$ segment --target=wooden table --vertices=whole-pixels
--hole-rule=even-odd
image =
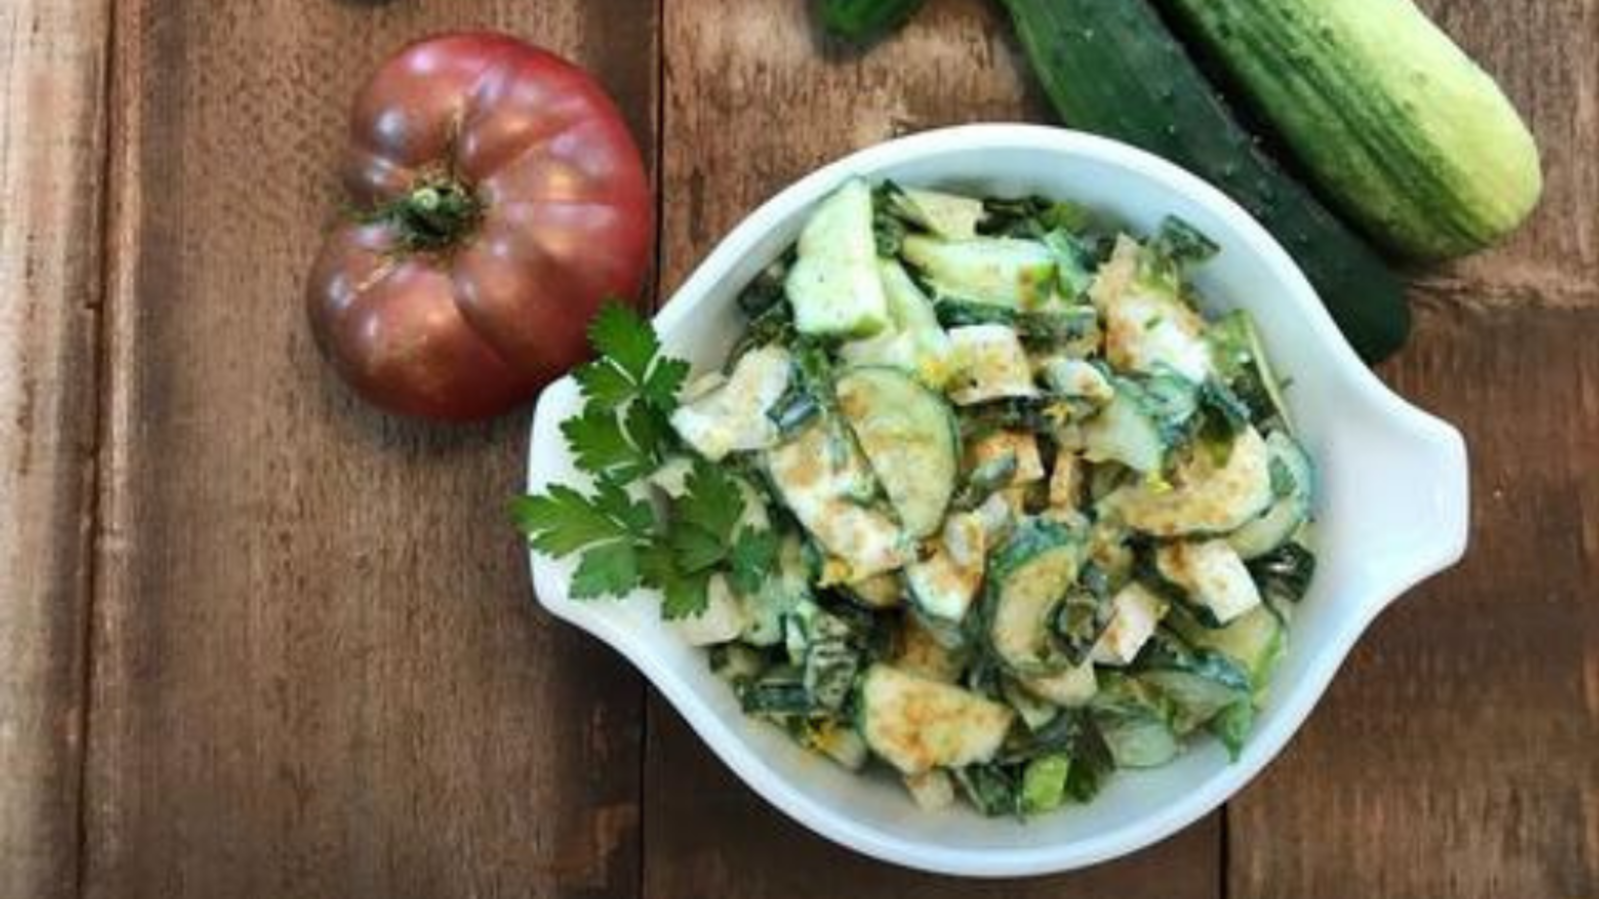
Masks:
[[[299,287],[322,226],[337,213],[333,171],[349,96],[379,58],[407,39],[451,26],[498,26],[559,50],[594,70],[618,98],[650,158],[660,197],[659,295],[667,295],[732,222],[786,182],[828,158],[897,133],[961,121],[1048,118],[1000,16],[980,0],[935,0],[911,29],[865,58],[818,45],[800,0],[6,0],[0,7],[0,807],[0,897],[890,896],[1343,897],[1595,897],[1599,890],[1599,4],[1596,0],[1431,0],[1425,3],[1498,76],[1532,120],[1545,150],[1549,194],[1535,221],[1504,249],[1414,277],[1418,333],[1383,378],[1466,431],[1473,456],[1474,548],[1462,566],[1416,591],[1380,620],[1287,753],[1231,805],[1155,848],[1080,874],[1005,884],[970,884],[890,869],[820,841],[767,807],[710,757],[675,714],[617,657],[534,609],[521,550],[502,509],[521,481],[527,414],[455,431],[395,421],[356,403],[318,361],[301,316]]]

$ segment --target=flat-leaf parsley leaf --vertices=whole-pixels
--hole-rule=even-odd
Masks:
[[[511,516],[536,551],[557,558],[580,554],[571,582],[572,598],[622,597],[642,586],[661,591],[663,617],[674,620],[702,613],[708,604],[710,578],[722,571],[738,590],[754,593],[775,563],[778,543],[775,532],[746,526],[734,533],[746,511],[746,493],[759,502],[738,476],[698,458],[685,478],[682,495],[658,506],[629,491],[630,486],[661,467],[680,447],[668,420],[690,368],[687,362],[660,355],[660,343],[650,324],[625,305],[610,302],[601,310],[588,331],[598,357],[573,373],[586,400],[583,411],[560,426],[578,467],[594,480],[592,495],[562,484],[551,485],[544,494],[516,498]]]

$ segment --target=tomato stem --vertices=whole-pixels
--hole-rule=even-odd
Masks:
[[[378,211],[377,218],[387,221],[395,227],[403,245],[411,251],[444,251],[456,246],[471,234],[483,215],[483,203],[468,186],[452,179],[436,178],[422,181],[406,194],[393,200]]]

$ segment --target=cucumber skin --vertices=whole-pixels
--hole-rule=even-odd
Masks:
[[[926,0],[821,0],[821,18],[825,29],[834,36],[856,43],[867,42],[886,36],[909,20],[920,8]]]
[[[1496,83],[1409,0],[1159,0],[1219,65],[1300,160],[1331,201],[1378,242],[1407,257],[1436,260],[1464,255],[1491,245],[1519,225],[1535,207],[1543,189],[1538,147],[1524,122]]]
[[[912,537],[927,537],[942,524],[954,491],[954,482],[959,473],[959,459],[961,448],[959,425],[948,403],[941,394],[928,388],[913,377],[898,369],[885,366],[862,366],[848,371],[839,377],[839,382],[852,378],[870,382],[886,378],[889,384],[926,399],[937,406],[943,420],[950,467],[947,479],[939,477],[936,472],[920,471],[915,473],[935,482],[946,479],[950,490],[944,497],[937,516],[927,528],[915,527],[908,528]],[[891,472],[890,477],[899,476],[900,472]],[[885,476],[879,473],[878,478],[880,483]],[[857,444],[862,442],[857,431]],[[858,426],[851,421],[852,429]],[[880,387],[877,395],[882,398]],[[868,454],[867,459],[871,465],[871,458]],[[895,510],[902,515],[904,510]]]
[[[1259,149],[1253,137],[1243,129],[1146,0],[1003,0],[1027,55],[1054,108],[1067,124],[1125,141],[1181,165],[1221,188],[1265,226],[1294,258],[1351,344],[1366,361],[1377,362],[1396,352],[1409,334],[1410,316],[1401,282],[1365,243]]]

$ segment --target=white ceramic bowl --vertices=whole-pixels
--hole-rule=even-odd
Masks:
[[[908,867],[969,876],[1009,876],[1061,871],[1106,860],[1154,843],[1207,814],[1239,790],[1277,754],[1311,709],[1373,616],[1409,587],[1459,560],[1467,543],[1468,481],[1464,441],[1454,428],[1414,408],[1384,387],[1345,343],[1295,264],[1263,228],[1220,192],[1167,162],[1119,143],[1065,130],[1024,125],[974,125],[918,134],[863,150],[816,171],[768,201],[730,233],[662,310],[655,322],[670,352],[706,368],[718,367],[743,321],[733,301],[740,288],[796,237],[811,206],[851,175],[991,194],[1039,193],[1082,201],[1147,232],[1169,213],[1182,216],[1221,244],[1223,253],[1196,273],[1196,284],[1217,307],[1244,306],[1255,316],[1279,373],[1292,380],[1286,396],[1300,434],[1319,467],[1317,548],[1321,566],[1291,630],[1291,646],[1240,760],[1231,763],[1215,740],[1203,740],[1166,768],[1118,774],[1094,802],[1029,821],[986,819],[964,808],[935,813],[920,812],[895,781],[852,774],[800,749],[775,729],[745,717],[728,687],[709,673],[703,652],[686,646],[659,621],[655,597],[642,593],[624,602],[574,602],[567,595],[573,565],[532,556],[536,596],[550,611],[607,642],[641,670],[720,757],[758,793],[806,826],[857,851]],[[557,426],[580,407],[579,391],[568,377],[546,389],[536,408],[529,462],[531,489],[578,478]]]

